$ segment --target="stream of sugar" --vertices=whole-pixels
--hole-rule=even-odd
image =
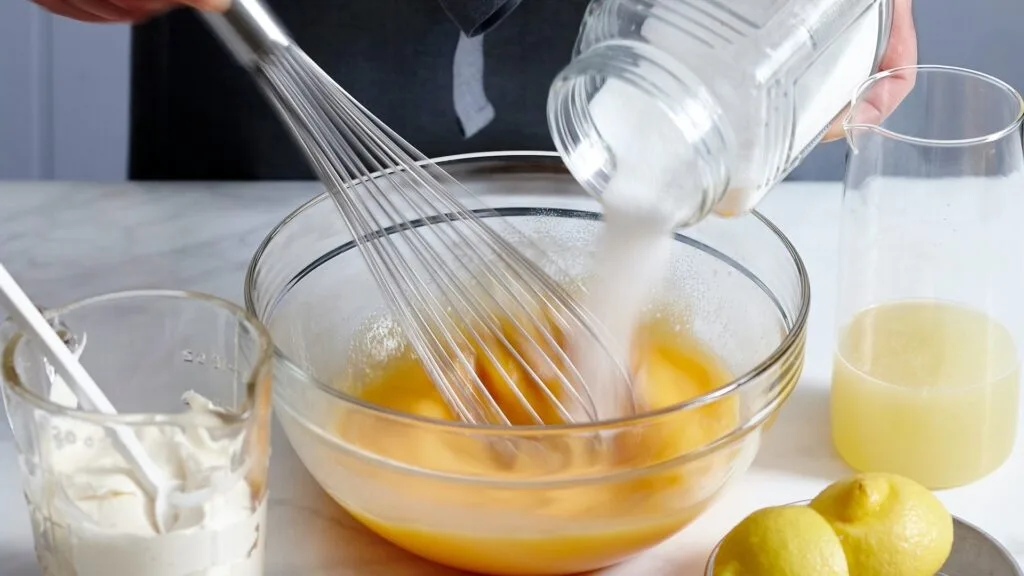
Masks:
[[[682,140],[678,130],[665,124],[664,113],[649,99],[638,95],[627,86],[608,82],[589,104],[596,125],[614,157],[616,169],[602,197],[605,221],[596,249],[594,267],[586,286],[584,304],[599,323],[603,324],[611,340],[608,352],[585,338],[577,341],[588,342],[575,351],[575,360],[594,403],[600,421],[629,415],[631,390],[624,386],[613,361],[628,369],[632,337],[655,288],[659,286],[670,263],[673,232],[681,215],[668,207],[679,206],[679,187],[671,185],[693,175],[681,174],[692,151]],[[699,204],[700,196],[695,194],[692,199],[693,210]]]
[[[581,374],[595,403],[599,419],[605,420],[628,415],[631,392],[617,376],[619,372],[613,361],[628,369],[633,335],[654,290],[661,282],[670,262],[674,221],[656,211],[646,210],[642,202],[643,190],[657,190],[657,183],[639,174],[623,173],[615,179],[604,197],[605,223],[597,246],[593,271],[587,282],[584,304],[599,323],[603,324],[610,338],[608,351],[593,345],[579,348],[577,359]]]

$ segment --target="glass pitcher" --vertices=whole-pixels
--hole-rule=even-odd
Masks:
[[[893,69],[869,79],[859,90],[844,124],[850,148],[843,203],[837,324],[839,328],[833,372],[831,403],[833,439],[839,454],[856,470],[898,473],[936,490],[968,484],[995,470],[1010,456],[1018,434],[1020,355],[1024,307],[1024,225],[1024,154],[1021,129],[1024,101],[1015,90],[1000,80],[969,70],[936,66]],[[879,110],[896,110],[883,120]]]

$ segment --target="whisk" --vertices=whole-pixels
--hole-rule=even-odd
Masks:
[[[248,69],[288,127],[338,207],[388,305],[451,412],[467,423],[498,425],[537,425],[553,422],[595,421],[615,412],[636,410],[623,361],[612,357],[604,330],[546,270],[515,247],[510,237],[524,238],[518,244],[544,255],[490,209],[469,209],[460,199],[473,197],[450,176],[423,156],[340,87],[301,50],[260,0],[235,0],[227,12],[204,17],[240,63]],[[618,386],[614,394],[588,386],[564,348],[567,337],[575,344],[602,350]]]

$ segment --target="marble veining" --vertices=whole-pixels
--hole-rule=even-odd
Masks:
[[[178,185],[172,184],[121,184],[117,185],[33,184],[0,183],[0,260],[41,305],[53,305],[104,292],[123,289],[161,287],[203,291],[240,302],[244,271],[253,252],[272,227],[291,211],[323,189],[314,183]]]

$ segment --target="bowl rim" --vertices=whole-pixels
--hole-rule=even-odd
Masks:
[[[293,362],[275,343],[272,348],[275,361],[297,375],[320,391],[338,400],[383,417],[436,430],[507,438],[511,436],[533,437],[570,433],[586,433],[645,424],[671,414],[696,408],[729,396],[759,378],[777,364],[785,360],[787,355],[799,342],[806,329],[810,305],[810,279],[803,261],[793,244],[775,224],[755,210],[750,213],[783,245],[796,270],[799,282],[799,307],[779,344],[762,361],[717,390],[682,403],[654,411],[612,420],[551,425],[534,425],[513,427],[444,421],[396,411],[373,404],[322,382]],[[262,322],[253,299],[257,269],[262,257],[281,230],[304,213],[330,198],[325,190],[301,205],[276,224],[261,242],[251,258],[244,280],[244,305],[246,310]],[[563,172],[569,174],[557,153],[542,151],[495,151],[444,156],[417,162],[421,164],[433,163],[443,168],[447,165],[514,158],[557,164]],[[755,416],[711,444],[694,452],[704,453],[706,449],[719,446],[737,436],[743,436],[766,419],[780,398],[788,397],[788,390],[780,390]],[[380,177],[384,171],[371,173],[370,178]]]

